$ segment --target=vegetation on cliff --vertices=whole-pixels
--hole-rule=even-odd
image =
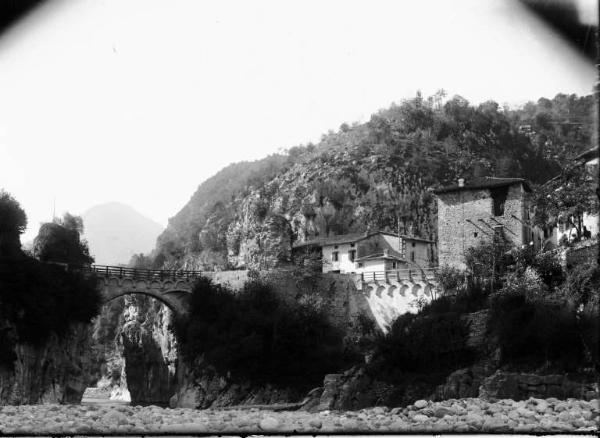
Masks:
[[[340,126],[338,131],[325,134],[318,144],[292,147],[284,154],[273,155],[255,162],[233,164],[202,183],[190,201],[170,222],[168,227],[158,240],[155,256],[159,266],[213,269],[271,266],[289,261],[289,252],[282,247],[313,237],[378,229],[406,232],[432,239],[436,237],[436,205],[429,189],[453,182],[458,178],[489,175],[527,178],[534,183],[542,183],[553,177],[572,156],[588,148],[593,136],[593,97],[558,94],[553,100],[542,98],[519,109],[502,108],[491,100],[475,107],[458,95],[442,103],[443,92],[427,99],[420,95],[374,114],[367,123]]]
[[[208,279],[202,278],[197,281],[192,294],[189,317],[175,321],[175,330],[182,354],[190,364],[201,357],[222,376],[230,376],[233,381],[272,385],[303,390],[309,389],[320,384],[325,374],[335,372],[341,368],[345,358],[342,337],[327,321],[327,317],[308,303],[291,304],[278,297],[268,284],[257,280],[248,282],[242,291],[234,293],[226,287],[214,284]]]
[[[95,277],[83,275],[80,271],[66,270],[61,266],[44,263],[22,252],[19,245],[16,251],[14,246],[23,230],[26,217],[18,202],[3,190],[0,194],[0,219],[7,222],[2,224],[0,242],[0,335],[1,360],[9,366],[14,358],[12,353],[15,342],[39,345],[46,341],[52,333],[63,335],[73,323],[79,322],[88,323],[98,312],[100,300]],[[44,246],[45,253],[60,254],[68,254],[76,260],[87,260],[87,254],[83,251],[78,253],[66,252],[62,246],[63,240],[50,238]],[[69,243],[82,248],[81,242],[68,233],[69,229],[53,223],[52,230],[62,228],[55,234],[50,231],[49,236],[71,236]],[[38,242],[47,240],[39,238]]]

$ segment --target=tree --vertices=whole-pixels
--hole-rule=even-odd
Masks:
[[[594,191],[596,184],[593,177],[589,174],[584,165],[572,165],[563,168],[560,174],[545,184],[537,187],[534,193],[534,203],[536,210],[534,221],[537,226],[555,226],[560,223],[566,224],[567,229],[576,229],[576,241],[583,237],[583,214],[598,214],[599,208],[598,199]]]
[[[89,249],[86,242],[80,239],[80,233],[83,229],[82,218],[65,213],[63,219],[49,223],[42,224],[38,236],[34,239],[33,254],[41,261],[58,262],[79,265],[92,263],[94,260],[89,253]]]
[[[20,251],[20,241],[19,236],[25,231],[27,224],[27,218],[24,211],[20,206],[19,202],[14,199],[11,195],[3,190],[0,190],[0,254],[5,254],[12,255]]]

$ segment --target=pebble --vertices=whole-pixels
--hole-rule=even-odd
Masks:
[[[428,406],[428,402],[425,400],[419,400],[414,403],[415,408],[420,409],[422,409]]]
[[[421,432],[440,433],[444,432],[479,433],[483,432],[550,433],[597,432],[598,406],[597,399],[589,403],[577,400],[535,399],[524,401],[501,400],[491,403],[474,398],[436,402],[420,400],[407,408],[376,407],[357,411],[325,411],[318,415],[304,411],[273,411],[241,408],[224,410],[167,409],[154,406],[103,405],[99,407],[71,405],[44,405],[0,406],[0,435],[23,434],[59,435],[146,434],[211,434],[276,432],[331,433],[402,433]]]
[[[260,429],[267,431],[277,431],[279,427],[279,421],[276,419],[272,417],[266,417],[261,420],[259,424]]]

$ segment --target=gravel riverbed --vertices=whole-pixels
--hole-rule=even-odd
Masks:
[[[325,411],[314,413],[302,411],[275,411],[256,408],[213,409],[203,410],[162,408],[157,406],[99,405],[29,405],[0,407],[0,434],[126,434],[215,433],[224,434],[289,432],[308,433],[362,432],[366,433],[433,432],[580,432],[594,433],[598,430],[599,414],[598,399],[590,402],[580,400],[532,399],[523,401],[503,400],[491,403],[478,399],[466,399],[431,402],[420,400],[405,408],[376,407],[357,411]]]

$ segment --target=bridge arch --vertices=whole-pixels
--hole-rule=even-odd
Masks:
[[[98,277],[98,287],[102,297],[102,305],[126,295],[138,294],[151,297],[166,305],[177,315],[184,315],[188,313],[189,299],[197,276],[183,275],[166,271],[158,271],[158,275],[153,271],[130,270],[125,268],[103,267],[94,266],[93,268]]]
[[[104,305],[109,303],[114,300],[127,295],[142,295],[150,297],[160,302],[169,308],[175,314],[179,316],[183,315],[187,313],[187,297],[189,297],[190,293],[189,291],[175,289],[160,293],[150,290],[137,290],[121,289],[114,292],[103,293],[101,305]]]

